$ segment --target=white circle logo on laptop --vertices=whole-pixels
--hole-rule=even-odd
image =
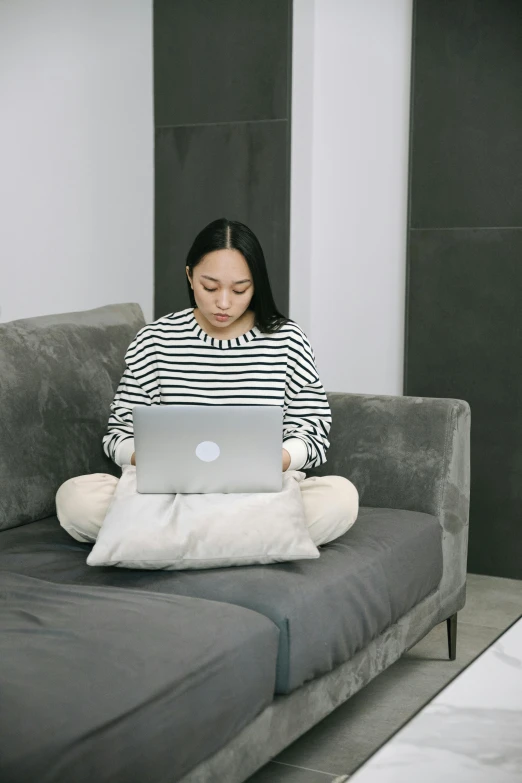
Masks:
[[[220,455],[220,449],[218,445],[214,442],[210,441],[205,441],[200,443],[199,444],[195,451],[197,457],[201,460],[206,462],[210,462],[216,460]]]

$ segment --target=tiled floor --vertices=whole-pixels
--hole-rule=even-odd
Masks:
[[[250,778],[248,783],[344,783],[358,766],[422,706],[428,701],[466,665],[484,650],[508,626],[522,613],[522,581],[474,575],[468,575],[467,603],[459,614],[458,627],[457,661],[448,661],[446,629],[445,623],[438,626],[398,661],[276,757]]]

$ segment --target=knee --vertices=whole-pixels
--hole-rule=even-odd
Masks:
[[[313,477],[302,482],[303,499],[304,503],[308,529],[312,538],[318,547],[334,540],[348,531],[353,525],[357,519],[359,507],[359,496],[356,487],[346,478],[334,475],[335,476]]]
[[[339,518],[344,520],[345,526],[345,532],[354,524],[357,518],[359,509],[359,494],[357,489],[353,483],[344,477],[340,476],[328,476],[328,482],[335,495],[335,504]]]
[[[61,526],[74,538],[79,541],[91,543],[95,541],[111,502],[118,482],[117,478],[109,474],[96,473],[74,477],[63,483],[58,489],[55,499],[57,516]]]

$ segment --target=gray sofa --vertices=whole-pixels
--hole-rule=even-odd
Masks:
[[[0,779],[4,783],[35,781],[42,783],[176,783],[234,783],[244,780],[381,672],[439,623],[448,620],[451,656],[455,654],[456,614],[465,602],[469,496],[470,408],[463,400],[330,393],[333,422],[327,465],[309,473],[347,476],[360,491],[360,512],[356,524],[340,538],[320,548],[320,559],[267,565],[173,572],[88,567],[85,561],[91,546],[71,539],[54,516],[57,487],[71,477],[95,472],[122,474],[101,450],[110,406],[122,372],[125,350],[145,320],[139,305],[130,303],[0,324]]]

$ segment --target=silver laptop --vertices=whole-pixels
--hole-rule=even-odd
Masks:
[[[137,491],[141,493],[218,493],[277,492],[282,490],[282,406],[175,405],[136,405],[133,409]]]

